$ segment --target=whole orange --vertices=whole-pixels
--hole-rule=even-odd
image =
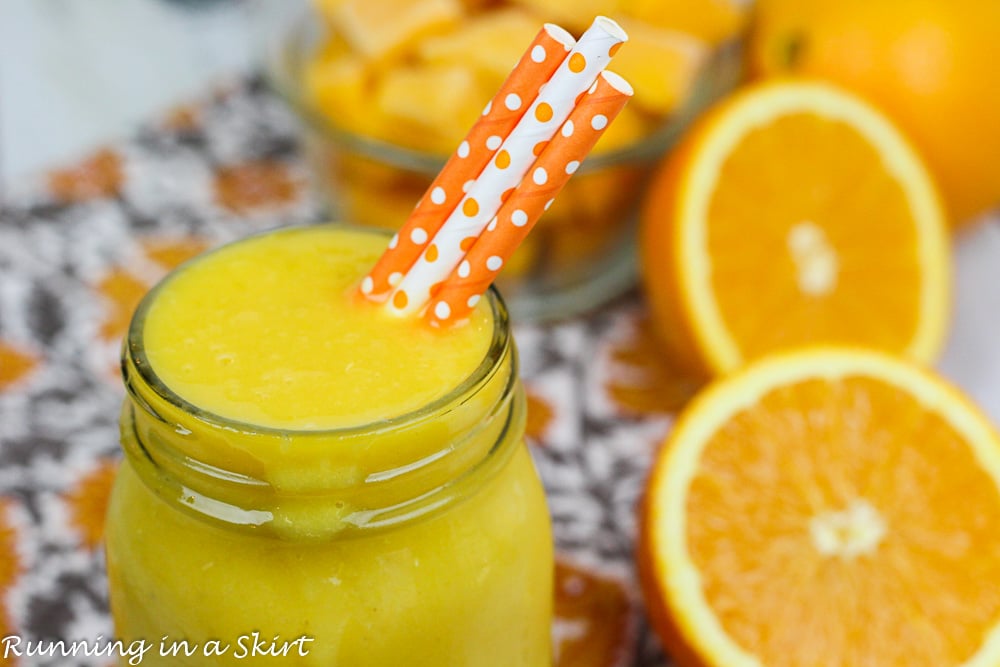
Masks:
[[[828,79],[856,92],[877,105],[899,125],[924,155],[942,190],[954,225],[960,225],[1000,203],[1000,0],[759,0],[750,39],[750,68],[755,76],[804,75]]]

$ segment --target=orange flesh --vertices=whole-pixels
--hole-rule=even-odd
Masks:
[[[1000,496],[996,483],[979,465],[972,450],[949,424],[900,390],[870,378],[850,377],[838,381],[811,380],[773,390],[753,405],[735,415],[707,441],[687,496],[687,548],[701,577],[705,599],[732,640],[768,667],[868,666],[944,667],[963,664],[981,647],[988,629],[1000,621]],[[809,526],[815,516],[842,511],[860,499],[871,505],[885,523],[885,533],[869,552],[851,557],[820,552]]]
[[[724,324],[747,359],[778,348],[819,341],[868,345],[895,351],[905,351],[917,329],[922,285],[913,217],[901,186],[890,177],[876,151],[848,124],[809,113],[794,113],[770,121],[767,126],[749,131],[724,161],[717,181],[726,185],[713,193],[708,212],[708,254],[711,259],[711,285]],[[831,288],[811,295],[800,288],[800,267],[788,246],[791,231],[805,221],[822,230],[824,244],[832,253],[837,267]],[[768,202],[750,209],[746,202]]]

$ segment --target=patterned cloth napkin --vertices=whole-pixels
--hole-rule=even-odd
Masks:
[[[104,510],[119,455],[117,420],[123,395],[117,365],[120,340],[138,298],[173,266],[203,249],[273,226],[323,221],[322,206],[311,191],[291,112],[255,79],[220,89],[205,103],[177,109],[124,142],[99,151],[77,164],[20,185],[0,214],[0,506],[0,637],[13,634],[33,639],[91,639],[112,637],[101,543]],[[670,426],[670,415],[695,389],[688,380],[659,362],[639,301],[633,295],[588,316],[552,325],[520,325],[515,330],[529,399],[528,433],[531,449],[547,490],[558,548],[556,645],[557,667],[620,667],[665,665],[665,660],[642,620],[632,561],[636,506],[651,458]],[[21,658],[21,665],[109,665],[106,658]]]

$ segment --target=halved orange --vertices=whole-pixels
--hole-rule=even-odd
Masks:
[[[939,352],[946,326],[950,287],[948,228],[935,187],[919,156],[889,121],[862,100],[829,85],[796,80],[752,86],[728,99],[699,121],[654,179],[643,212],[641,245],[644,283],[658,333],[687,367],[706,376],[731,371],[746,361],[780,348],[822,343],[869,346],[928,362]]]
[[[711,386],[687,408],[654,464],[643,506],[637,555],[652,623],[681,667],[894,667],[968,667],[1000,664],[1000,439],[986,419],[959,392],[923,368],[885,353],[844,348],[817,348],[780,354],[754,363]]]

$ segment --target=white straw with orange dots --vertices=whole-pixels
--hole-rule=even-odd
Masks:
[[[422,309],[494,217],[502,204],[526,175],[549,141],[574,109],[579,97],[590,88],[627,36],[615,22],[599,16],[550,79],[541,88],[533,104],[506,138],[495,155],[393,291],[386,307],[396,315],[410,315]],[[532,169],[529,178],[539,185],[545,185],[548,176],[543,169]],[[503,266],[501,261],[491,263],[490,270],[497,271]]]
[[[632,87],[620,76],[611,72],[603,72],[539,156],[531,169],[545,173],[545,179],[525,178],[503,205],[457,266],[449,275],[425,312],[424,317],[432,326],[440,326],[462,320],[472,311],[503,265],[575,172],[607,127],[619,113],[632,95]]]
[[[536,97],[539,89],[554,73],[575,43],[574,37],[559,26],[545,24],[493,99],[487,105],[482,115],[430,186],[398,234],[393,237],[387,250],[362,282],[360,291],[371,300],[384,300],[418,258],[458,204],[470,182],[477,178]]]

